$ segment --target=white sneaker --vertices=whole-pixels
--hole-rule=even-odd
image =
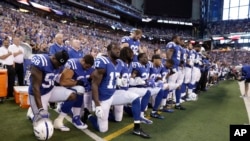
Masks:
[[[54,128],[62,131],[70,131],[70,128],[69,128],[65,126],[64,126],[63,122],[59,121],[61,120],[55,119],[54,122]]]

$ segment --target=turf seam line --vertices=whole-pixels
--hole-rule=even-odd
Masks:
[[[105,141],[103,139],[94,133],[87,129],[80,130],[79,128],[79,130],[83,132],[90,137],[96,141]],[[65,119],[73,125],[72,120],[72,118],[67,115],[65,118]],[[56,110],[53,110],[58,113],[60,113]]]

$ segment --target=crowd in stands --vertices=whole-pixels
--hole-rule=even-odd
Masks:
[[[127,31],[129,31],[134,28],[134,27],[128,24],[123,23],[117,20],[109,19],[99,15],[92,13],[86,11],[75,7],[73,8],[70,6],[66,4],[62,4],[55,1],[51,1],[45,0],[46,1],[37,0],[33,0],[35,1],[46,6],[48,6],[56,9],[60,8],[61,11],[64,12],[67,16],[84,19],[109,26],[113,26],[117,29],[121,29]],[[167,38],[170,39],[174,35],[172,34],[176,34],[186,38],[187,39],[191,39],[192,37],[192,32],[190,29],[184,30],[168,28],[161,29],[157,28],[141,27],[137,27],[141,29],[142,29],[147,37]],[[109,1],[105,1],[105,3],[109,3],[114,4]]]
[[[223,51],[215,50],[217,51],[211,51],[210,54],[211,60],[215,61],[217,60],[229,65],[235,65],[242,64],[242,65],[246,64],[250,64],[250,60],[249,55],[250,57],[250,51],[241,50],[237,50]]]
[[[65,43],[69,42],[73,39],[79,39],[82,44],[82,48],[85,53],[87,53],[93,48],[97,48],[99,53],[105,51],[105,46],[109,44],[111,41],[120,42],[121,38],[127,34],[116,33],[89,27],[85,28],[79,27],[76,23],[65,24],[48,19],[42,18],[38,16],[34,13],[23,13],[17,10],[13,10],[13,7],[10,7],[10,5],[3,5],[0,9],[1,16],[0,17],[1,21],[0,26],[0,36],[1,34],[0,40],[7,36],[11,37],[15,35],[21,36],[23,42],[27,43],[33,48],[33,53],[37,53],[41,50],[48,50],[48,48],[54,41],[54,36],[58,33],[64,33],[64,39]],[[149,54],[152,54],[154,48],[158,48],[161,46],[157,44],[151,44],[145,41],[141,41],[142,46],[149,47]]]
[[[207,24],[207,28],[208,32],[212,35],[221,35],[233,33],[240,32],[250,32],[250,23],[248,19],[244,20],[239,20],[225,21],[221,21],[209,23]]]

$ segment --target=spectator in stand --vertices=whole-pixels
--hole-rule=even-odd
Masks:
[[[24,59],[24,50],[20,45],[21,42],[19,37],[14,37],[13,39],[13,43],[14,44],[10,45],[9,49],[12,53],[13,52],[14,59],[15,65],[15,72],[17,76],[18,80],[18,84],[19,86],[23,86],[24,84],[24,69],[23,65]]]
[[[72,42],[72,48],[68,51],[69,55],[69,58],[82,58],[84,55],[82,50],[80,46],[81,46],[81,42],[78,40],[74,39]]]
[[[12,97],[13,97],[13,90],[15,79],[15,68],[14,57],[12,51],[9,50],[9,42],[10,42],[8,37],[5,37],[3,41],[3,45],[4,46],[0,47],[0,63],[2,63],[2,65],[6,66],[8,75],[8,83],[7,98]]]
[[[67,50],[66,49],[63,45],[63,34],[59,33],[57,35],[56,33],[55,39],[55,43],[51,46],[50,46],[49,50],[49,54],[55,54],[55,53],[63,50]]]
[[[96,58],[99,51],[98,52],[98,48],[91,48],[90,53],[94,58]]]
[[[42,43],[41,45],[40,43],[39,50],[38,49],[37,54],[48,54],[48,48],[46,43]]]

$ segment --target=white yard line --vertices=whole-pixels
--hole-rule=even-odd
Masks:
[[[248,116],[249,122],[248,124],[250,124],[250,93],[248,93],[249,98],[248,96],[248,98],[243,98],[246,108]],[[237,84],[239,84],[241,95],[243,94],[244,90],[244,82],[240,82]]]
[[[87,129],[83,129],[85,130],[80,130],[90,137],[96,141],[104,141],[104,139],[103,139],[94,133]],[[72,124],[74,124],[72,122],[72,118],[68,116],[66,116],[65,119]],[[54,111],[58,113],[57,109],[56,111],[55,109]]]

